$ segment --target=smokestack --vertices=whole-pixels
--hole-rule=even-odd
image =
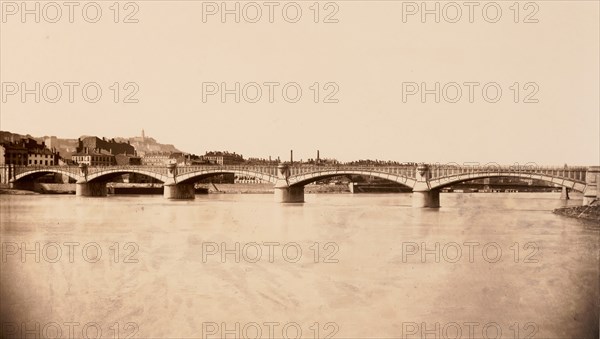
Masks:
[[[293,150],[290,150],[290,163],[293,164]]]
[[[317,164],[320,160],[320,152],[321,151],[317,150]]]

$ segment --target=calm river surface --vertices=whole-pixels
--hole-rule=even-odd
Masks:
[[[306,204],[274,204],[272,195],[198,195],[194,201],[166,201],[160,196],[111,196],[104,198],[41,195],[23,196],[0,195],[2,257],[0,276],[0,311],[2,318],[2,338],[20,338],[23,329],[39,333],[41,337],[164,338],[317,338],[417,338],[429,332],[428,338],[500,338],[533,337],[538,338],[597,337],[599,312],[599,227],[596,223],[580,221],[551,214],[552,209],[569,204],[581,204],[580,200],[561,201],[557,193],[527,193],[481,194],[442,194],[440,210],[410,208],[410,194],[365,195],[335,194],[306,195]]]

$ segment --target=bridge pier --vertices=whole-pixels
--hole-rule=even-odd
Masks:
[[[105,182],[77,182],[76,185],[76,196],[100,197],[107,196],[107,187]]]
[[[569,190],[568,188],[563,186],[562,189],[560,199],[563,200],[568,200],[570,199],[569,194]]]
[[[288,179],[290,175],[290,171],[288,166],[283,164],[278,165],[276,185],[274,187],[274,198],[275,202],[286,203],[300,203],[304,202],[304,186],[290,186]]]
[[[412,199],[412,206],[416,208],[440,208],[440,201],[439,197],[440,191],[432,189],[431,188],[429,181],[431,177],[431,174],[428,166],[424,164],[419,164],[416,169],[415,178],[418,180],[413,188]]]
[[[176,163],[170,163],[168,166],[167,180],[163,186],[163,194],[164,198],[169,199],[195,199],[195,188],[194,183],[177,183],[176,179],[178,174],[177,165]]]
[[[274,187],[274,197],[276,202],[285,203],[300,203],[304,202],[304,187],[302,186],[296,187],[298,186],[293,186],[289,187]]]
[[[413,191],[412,196],[412,207],[419,208],[440,208],[440,201],[439,197],[440,193],[438,190],[430,190],[428,191]]]
[[[195,188],[193,183],[187,184],[189,183],[180,183],[178,184],[165,184],[163,187],[163,194],[164,198],[169,199],[195,199]]]

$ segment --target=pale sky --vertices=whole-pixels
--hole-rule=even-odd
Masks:
[[[237,24],[231,14],[223,24],[219,15],[207,16],[203,23],[203,4],[196,1],[138,1],[133,23],[114,23],[113,1],[97,1],[103,14],[97,23],[87,23],[80,12],[85,2],[74,8],[74,23],[70,23],[66,6],[58,23],[47,23],[56,16],[54,8],[41,9],[41,23],[35,23],[33,14],[22,18],[7,1],[2,1],[0,80],[3,84],[0,117],[0,129],[34,136],[53,135],[68,138],[89,135],[112,137],[139,136],[142,128],[161,143],[171,143],[183,151],[201,154],[208,150],[231,150],[249,157],[287,157],[293,148],[295,160],[315,157],[317,148],[323,157],[345,161],[364,158],[421,162],[477,162],[591,165],[600,164],[599,1],[537,1],[537,8],[520,6],[517,24],[512,1],[496,1],[503,13],[496,24],[484,21],[494,17],[494,7],[484,19],[481,9],[487,2],[474,9],[473,23],[469,22],[467,6],[457,24],[444,21],[454,16],[454,8],[448,8],[438,24],[430,14],[423,23],[418,13],[403,20],[403,2],[385,1],[338,1],[326,8],[322,1],[316,24],[312,1],[296,1],[303,13],[297,23],[286,23],[281,10],[287,1],[274,8],[274,23],[268,21],[269,8],[262,5],[262,16],[257,23],[247,22],[255,16],[254,8],[248,6]],[[219,95],[209,95],[203,103],[203,83],[224,83],[232,90],[235,84],[259,83],[263,92],[258,102],[235,102],[232,94],[222,103]],[[436,102],[432,93],[421,103],[420,93],[402,98],[411,87],[405,83],[425,83],[430,90],[436,84],[459,83],[463,94],[456,103]],[[11,84],[25,82],[29,89],[55,82],[61,84],[62,95],[55,104],[28,94],[24,103]],[[103,94],[97,103],[86,103],[80,91],[84,83],[98,82]],[[296,104],[285,102],[281,89],[285,83],[298,83],[303,95]],[[498,83],[503,94],[496,103],[486,102],[481,90],[486,83]],[[137,103],[123,103],[124,96],[134,88],[122,89],[128,81],[138,84]],[[324,97],[336,87],[322,88],[328,81],[337,84],[336,103],[323,103]],[[69,103],[67,82],[78,82],[73,103]],[[121,83],[119,103],[113,103],[112,83]],[[473,104],[469,102],[469,89],[464,82],[476,82]],[[274,103],[270,103],[267,82],[279,82],[274,89]],[[312,84],[320,83],[319,103],[314,103]],[[337,24],[321,22],[336,9]],[[121,6],[118,21],[135,9]],[[455,97],[455,88],[446,85],[448,99]],[[295,16],[294,6],[288,6],[288,20]],[[48,99],[54,98],[54,87],[48,85]],[[523,103],[531,93],[538,103]],[[519,98],[515,98],[514,82],[519,84]],[[248,99],[255,96],[254,88],[249,86]],[[528,15],[538,23],[523,23]],[[94,7],[88,9],[88,19],[94,16]],[[492,86],[488,97],[496,96]],[[294,98],[294,87],[287,92]],[[205,2],[205,10],[213,9]]]

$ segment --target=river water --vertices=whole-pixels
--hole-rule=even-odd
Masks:
[[[103,198],[40,195],[30,196],[0,196],[2,257],[0,276],[0,309],[3,337],[37,337],[142,338],[421,338],[483,338],[538,338],[597,337],[599,312],[599,225],[551,214],[552,209],[569,204],[581,204],[580,200],[561,201],[557,193],[441,194],[441,209],[411,209],[410,194],[367,195],[333,194],[307,195],[305,204],[275,204],[271,195],[200,195],[193,201],[167,201],[159,196],[111,196]]]

